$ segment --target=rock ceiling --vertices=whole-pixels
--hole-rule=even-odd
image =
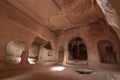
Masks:
[[[91,23],[99,19],[99,17],[95,9],[94,4],[91,0],[6,0],[15,6],[29,15],[34,19],[39,22],[45,25],[51,30],[53,31],[58,30],[64,30],[73,28],[79,26],[83,26],[83,25]]]
[[[98,1],[99,2],[100,0],[6,0],[10,3],[18,8],[22,11],[29,15],[30,16],[35,20],[41,24],[47,26],[47,28],[48,28],[53,31],[65,30],[88,24],[93,23],[98,20],[104,17],[103,16],[104,11],[103,14],[100,8],[99,10],[98,4],[97,6],[96,1]],[[104,0],[106,1],[108,0]]]
[[[100,7],[101,7],[102,11],[105,16],[106,20],[107,20],[108,24],[119,29],[120,29],[120,16],[119,18],[120,13],[119,15],[120,9],[119,11],[120,7],[119,5],[118,7],[114,6],[111,5],[113,4],[114,5],[116,4],[116,2],[120,3],[120,1],[110,2],[109,0],[96,0]],[[112,1],[113,0],[111,0],[111,1]],[[118,12],[118,13],[117,14],[117,12]],[[111,4],[111,3],[112,3],[112,4]]]

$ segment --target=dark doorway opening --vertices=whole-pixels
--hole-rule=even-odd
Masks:
[[[117,63],[116,52],[113,45],[111,41],[106,40],[102,40],[98,42],[98,48],[100,60],[102,63],[106,63],[115,64]]]
[[[87,49],[84,41],[82,41],[84,40],[78,37],[77,37],[71,40],[70,41],[68,45],[69,56],[68,57],[69,60],[87,60]]]

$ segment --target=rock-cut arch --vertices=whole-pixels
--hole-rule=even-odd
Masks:
[[[116,52],[115,47],[114,47],[112,42],[108,40],[102,40],[98,42],[98,50],[101,63],[103,63],[116,64],[117,63]]]
[[[52,49],[51,42],[49,41],[47,41],[43,39],[38,36],[36,36],[33,41],[29,49],[29,52],[28,61],[30,64],[34,64],[39,60],[40,56],[40,48],[43,47],[47,49]]]
[[[73,39],[69,41],[68,48],[68,53],[69,51],[68,58],[70,60],[87,60],[87,50],[84,40],[82,38],[76,37],[77,38],[73,38]]]
[[[20,63],[21,59],[22,52],[25,50],[25,45],[26,45],[24,41],[20,40],[12,40],[14,41],[10,41],[7,45],[6,47],[5,58],[5,62],[8,63],[16,63],[14,64]]]

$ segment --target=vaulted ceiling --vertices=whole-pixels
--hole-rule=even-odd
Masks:
[[[55,31],[67,30],[78,27],[90,24],[95,22],[101,19],[102,18],[106,18],[104,17],[105,15],[107,19],[109,24],[115,24],[115,26],[120,26],[120,17],[119,19],[116,13],[117,10],[118,15],[120,11],[119,7],[120,7],[118,4],[118,8],[116,5],[114,5],[118,3],[120,3],[120,1],[116,0],[114,4],[114,1],[112,0],[78,0],[5,0],[7,1],[11,4],[13,5],[28,15],[33,19],[40,23],[41,24],[45,26],[52,31],[57,32]],[[108,2],[111,2],[114,8],[112,8],[111,4]],[[115,7],[115,11],[114,9]]]
[[[97,11],[96,10],[94,2],[93,1],[95,0],[7,0],[7,1],[15,6],[21,10],[26,13],[34,19],[40,23],[46,26],[51,30],[54,31],[59,30],[63,30],[70,29],[75,27],[82,26],[86,24],[89,24],[94,22],[100,18],[100,16],[99,16]]]

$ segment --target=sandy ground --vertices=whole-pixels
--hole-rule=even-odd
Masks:
[[[0,80],[120,80],[120,71],[106,70],[101,69],[93,70],[93,72],[89,74],[81,74],[75,71],[77,68],[78,70],[82,68],[76,67],[78,68],[72,67],[64,67],[66,68],[62,71],[53,71],[50,69],[57,66],[42,67],[38,66],[33,66],[33,65],[31,66],[24,66],[16,67],[16,66],[14,67],[8,66],[4,69],[0,70]]]

